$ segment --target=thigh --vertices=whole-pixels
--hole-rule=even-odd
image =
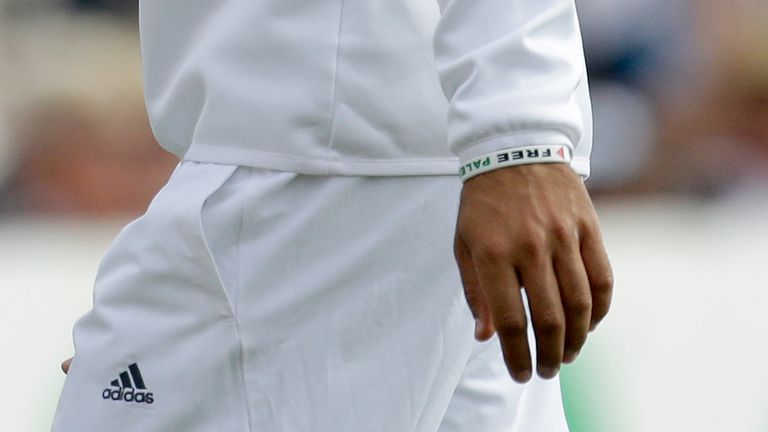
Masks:
[[[237,309],[245,355],[245,372],[253,430],[361,432],[366,431],[435,432],[472,350],[472,319],[466,307],[451,248],[460,183],[452,177],[321,177],[299,176],[267,193],[260,193],[245,203],[239,245],[240,267]]]
[[[236,168],[219,165],[184,163],[175,172],[169,182],[153,201],[146,214],[126,227],[115,240],[102,261],[95,284],[93,308],[74,326],[75,356],[61,395],[53,427],[54,432],[109,430],[114,431],[183,431],[248,430],[239,340],[231,305],[222,286],[201,229],[200,212],[205,202],[230,176]]]
[[[489,341],[477,344],[457,385],[438,432],[463,432],[467,431],[480,432],[567,432],[568,428],[563,409],[559,377],[549,380],[544,380],[535,375],[528,384],[518,384],[511,379],[504,363],[498,338],[495,337]]]

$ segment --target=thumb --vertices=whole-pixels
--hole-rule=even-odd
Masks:
[[[68,374],[72,360],[72,358],[70,358],[61,363],[61,368],[65,375]]]
[[[475,338],[479,341],[485,341],[490,339],[495,333],[495,329],[487,300],[479,284],[474,265],[469,249],[465,242],[457,236],[455,242],[455,256],[460,273],[466,299],[471,312],[475,320]]]

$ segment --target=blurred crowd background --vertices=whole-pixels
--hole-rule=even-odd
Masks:
[[[722,264],[725,254],[739,253],[744,243],[753,243],[745,261],[754,257],[757,268],[767,259],[765,230],[742,235],[727,231],[703,243],[695,243],[693,234],[736,223],[762,228],[761,215],[745,221],[726,211],[701,222],[701,209],[727,203],[750,213],[755,203],[766,202],[768,183],[768,2],[762,0],[578,0],[591,83],[595,125],[593,175],[587,183],[601,211],[606,213],[606,236],[611,244],[619,282],[624,274],[644,274],[631,260],[649,260],[648,255],[658,254],[656,277],[675,277],[673,267],[681,262],[686,274],[677,273],[676,288],[710,274],[696,266]],[[64,223],[88,226],[101,220],[126,221],[142,213],[152,196],[164,183],[177,161],[155,145],[142,100],[136,0],[0,0],[0,257],[18,255],[12,240],[43,231],[65,243],[84,232],[70,227],[50,232],[50,224]],[[587,390],[611,388],[588,378],[611,371],[614,380],[622,380],[621,368],[605,364],[614,349],[605,342],[603,356],[595,356],[584,375],[566,376],[566,397],[574,431],[637,431],[643,427],[601,428],[596,406],[581,400],[604,400]],[[669,227],[653,241],[693,241],[687,249],[675,249],[676,244],[644,244],[644,231],[664,222]],[[757,293],[766,279],[762,272],[754,268],[741,274],[741,284]],[[42,423],[47,423],[60,387],[60,381],[48,386]],[[93,256],[96,261],[115,229],[109,228],[96,244]],[[0,287],[7,292],[24,289],[8,286],[2,277],[12,269],[0,260]],[[726,265],[710,277],[710,294],[724,287],[714,280],[730,271]],[[618,400],[635,390],[611,392],[617,410],[632,411]],[[742,298],[743,303],[730,311],[736,319],[743,304],[761,305],[765,298]],[[722,346],[728,335],[717,341],[702,336],[701,345]],[[632,311],[616,314],[629,330],[637,323],[626,321]],[[729,238],[747,239],[731,247],[716,243]],[[764,328],[763,319],[746,323],[755,331]],[[86,281],[95,273],[95,266],[83,267]],[[632,401],[660,396],[644,392]],[[736,368],[724,360],[720,372]],[[688,203],[685,210],[669,210],[682,202]],[[756,431],[729,427],[711,430]],[[664,253],[676,252],[674,264]],[[71,315],[59,324],[69,328]],[[77,289],[90,294],[90,284]],[[705,430],[701,427],[663,430]],[[647,250],[647,255],[634,255],[635,250]],[[30,222],[43,220],[45,228]],[[694,329],[678,343],[697,333]],[[695,254],[720,251],[703,257]],[[666,330],[673,324],[659,323]],[[768,394],[758,404],[768,403]]]

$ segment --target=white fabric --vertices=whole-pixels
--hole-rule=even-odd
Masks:
[[[590,107],[580,31],[573,0],[439,0],[327,0],[141,0],[141,30],[147,104],[152,124],[161,145],[185,160],[242,165],[310,174],[371,175],[455,175],[461,161],[501,149],[544,144],[565,145],[573,149],[575,171],[588,176],[592,133]]]
[[[451,238],[460,184],[456,177],[320,177],[250,168],[183,162],[143,216],[125,228],[108,251],[97,276],[94,307],[75,327],[76,355],[64,387],[53,427],[54,432],[97,431],[152,431],[411,432],[566,432],[558,381],[535,380],[524,386],[513,383],[506,372],[497,340],[478,345],[473,338],[473,326],[451,254]],[[135,362],[155,402],[148,404],[102,399],[102,393],[122,371]]]

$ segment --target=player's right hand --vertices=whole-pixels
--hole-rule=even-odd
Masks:
[[[536,342],[537,372],[543,378],[554,378],[562,364],[575,360],[589,334],[605,316],[610,306],[613,284],[612,270],[605,250],[596,213],[582,181],[567,164],[534,164],[499,169],[478,175],[465,183],[461,198],[455,240],[455,253],[468,303],[476,319],[475,337],[479,340],[488,340],[497,332],[510,374],[518,382],[527,382],[532,376],[532,364],[528,341],[527,320],[521,294],[522,287],[528,300]]]
[[[61,368],[65,375],[68,374],[72,360],[72,358],[70,358],[61,363]]]

